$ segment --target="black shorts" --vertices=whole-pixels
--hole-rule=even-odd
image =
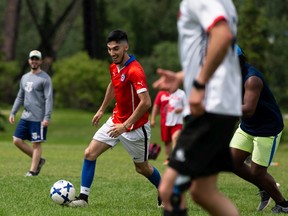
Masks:
[[[193,179],[213,175],[218,173],[221,171],[232,171],[233,168],[232,159],[230,152],[229,144],[235,128],[235,124],[239,117],[205,113],[204,115],[195,118],[191,116],[185,117],[185,126],[180,135],[168,165],[183,175],[188,175]]]

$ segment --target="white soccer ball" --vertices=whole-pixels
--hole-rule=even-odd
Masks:
[[[72,183],[68,181],[64,180],[60,180],[56,182],[55,182],[51,188],[50,191],[50,196],[52,200],[56,203],[61,205],[64,204],[68,203],[75,199],[75,189]]]

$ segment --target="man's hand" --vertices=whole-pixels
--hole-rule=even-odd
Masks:
[[[153,83],[153,88],[157,89],[166,90],[170,92],[175,92],[183,81],[183,72],[178,72],[176,73],[172,71],[159,68],[158,67],[157,72],[160,76],[160,78]]]

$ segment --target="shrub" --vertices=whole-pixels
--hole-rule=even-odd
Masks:
[[[57,60],[53,65],[53,69],[54,73],[52,80],[53,80],[54,94],[54,106],[57,107],[70,108],[83,109],[91,111],[97,110],[105,96],[106,88],[110,80],[109,67],[109,63],[103,61],[90,59],[86,53],[82,52],[76,54],[71,57]]]

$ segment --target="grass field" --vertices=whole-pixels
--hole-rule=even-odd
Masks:
[[[161,215],[161,209],[157,209],[157,194],[155,188],[144,178],[136,173],[129,156],[120,145],[108,151],[98,159],[96,173],[89,201],[89,207],[84,209],[74,209],[63,207],[52,202],[49,196],[50,187],[59,179],[70,180],[74,185],[78,195],[80,187],[80,179],[83,157],[83,151],[89,142],[96,129],[91,126],[90,121],[93,114],[81,111],[63,110],[54,110],[53,119],[48,132],[48,142],[43,145],[43,155],[47,161],[39,176],[34,178],[23,177],[30,167],[31,160],[17,149],[12,143],[12,136],[15,126],[7,123],[5,132],[0,132],[0,216],[45,216],[51,215],[72,216],[76,215],[113,216],[154,216]],[[261,213],[255,212],[259,199],[256,188],[233,174],[222,173],[219,179],[219,189],[234,201],[243,216],[260,215],[272,215],[271,210],[273,203]],[[281,185],[280,189],[287,198],[288,196],[286,181],[288,177],[287,170],[287,160],[288,150],[287,143],[282,143],[279,148],[274,161],[280,162],[280,166],[272,166],[269,171]],[[189,200],[189,215],[206,216],[207,214]],[[164,148],[157,160],[151,162],[162,173],[166,167],[161,164],[164,160]],[[152,141],[160,143],[159,128],[152,128]]]

